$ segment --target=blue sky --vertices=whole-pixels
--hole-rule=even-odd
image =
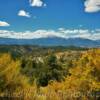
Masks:
[[[100,29],[100,0],[0,0],[0,30],[12,31],[17,32],[33,31],[44,30],[50,30],[57,31],[62,28],[65,30],[78,30],[76,29],[86,30],[88,29],[89,31],[98,30]],[[91,34],[93,33],[92,31]]]

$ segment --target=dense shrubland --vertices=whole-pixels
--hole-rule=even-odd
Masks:
[[[12,53],[0,53],[0,96],[3,97],[1,96],[10,97],[8,96],[14,97],[12,96],[17,97],[22,99],[23,100],[96,100],[100,98],[100,53],[100,49],[89,49],[91,50],[81,51],[73,51],[53,52],[49,52],[43,56],[34,56],[26,54],[25,56],[23,55],[16,57],[12,55],[10,54]]]

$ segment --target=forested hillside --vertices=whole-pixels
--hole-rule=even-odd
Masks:
[[[17,48],[17,46],[13,47],[13,49],[9,47],[10,48],[6,48],[2,47],[0,47],[0,91],[0,97],[7,97],[11,99],[9,100],[99,100],[100,96],[100,49],[85,49],[87,48],[81,49],[77,48],[71,49],[65,48],[61,49],[61,47],[55,49],[50,48],[46,48],[34,47],[35,48],[29,47],[28,46],[26,50],[25,47],[23,47]]]

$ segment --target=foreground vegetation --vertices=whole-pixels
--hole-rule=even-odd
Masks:
[[[60,49],[48,48],[50,49],[44,48],[40,48],[34,47],[35,49],[28,47],[30,48],[24,49],[27,47],[16,48],[18,47],[13,47],[13,49],[9,48],[4,49],[3,45],[0,49],[1,50],[0,57],[0,97],[5,97],[14,98],[11,100],[99,100],[100,98],[100,49],[76,49],[78,50],[72,49],[74,50],[66,48],[68,49],[62,48],[64,49]]]

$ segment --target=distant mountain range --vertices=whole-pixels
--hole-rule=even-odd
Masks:
[[[0,45],[33,45],[48,46],[69,46],[74,45],[72,46],[86,47],[100,47],[100,40],[92,40],[80,38],[68,38],[68,39],[56,37],[48,37],[46,38],[31,39],[19,39],[5,38],[0,38]]]

